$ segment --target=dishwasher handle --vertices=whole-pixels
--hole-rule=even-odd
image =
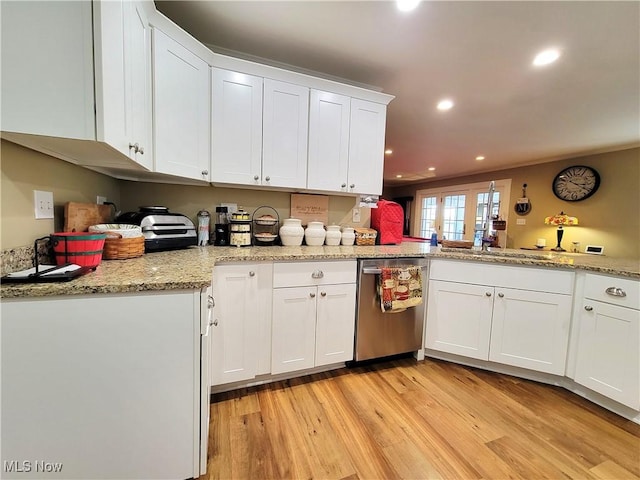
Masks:
[[[382,273],[382,269],[378,267],[363,267],[361,272],[363,273],[361,274],[380,274]],[[427,265],[416,265],[414,266],[419,267],[422,269],[428,268],[425,266]],[[411,265],[412,267],[415,265]]]

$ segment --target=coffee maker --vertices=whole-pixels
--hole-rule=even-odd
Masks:
[[[214,245],[219,246],[229,246],[229,225],[228,210],[226,206],[220,206],[216,208],[215,214],[214,235]]]

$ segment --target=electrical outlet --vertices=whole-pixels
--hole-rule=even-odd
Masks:
[[[352,209],[352,219],[353,223],[359,223],[361,220],[361,215],[360,208],[356,207]]]
[[[53,194],[52,192],[40,191],[34,190],[34,211],[36,219],[54,219],[54,209]]]
[[[518,218],[516,221],[516,225],[526,225],[526,219],[524,219]]]
[[[106,196],[102,196],[98,195],[96,198],[96,203],[102,205],[107,201],[107,197]]]

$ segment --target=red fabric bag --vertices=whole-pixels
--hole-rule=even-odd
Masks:
[[[378,230],[377,243],[382,244],[402,244],[403,236],[404,211],[401,205],[395,202],[384,200],[378,200],[376,208],[371,208],[371,228]]]

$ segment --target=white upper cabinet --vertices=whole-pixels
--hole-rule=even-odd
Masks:
[[[124,1],[126,2],[96,2],[94,9],[96,36],[96,110],[103,113],[96,117],[97,136],[124,154],[129,156],[148,169],[153,169],[153,160],[151,136],[151,33],[146,13],[139,3]]]
[[[81,165],[129,168],[140,166],[150,169],[153,161],[151,149],[150,58],[149,29],[144,6],[141,2],[120,1],[100,2],[8,2],[2,4],[2,123],[3,137],[20,144]],[[92,144],[75,140],[101,142]]]
[[[349,128],[351,97],[318,90],[311,90],[310,95],[309,128],[309,143],[307,187],[312,190],[322,190],[338,192],[348,192],[349,148]]]
[[[308,113],[309,115],[309,88],[298,85],[268,79],[264,79],[263,131],[263,153],[262,176],[258,184],[266,186],[294,188],[305,188],[307,177]]]
[[[209,111],[210,100],[209,91],[209,67],[207,63],[158,29],[153,30],[153,68],[154,128],[156,172],[194,179],[209,181],[210,144]]]
[[[263,78],[217,68],[212,68],[212,124],[211,134],[212,142],[211,181],[216,182],[249,185],[260,184],[262,173],[262,120]]]
[[[351,104],[350,135],[349,142],[349,165],[348,186],[349,192],[378,195],[382,194],[386,116],[386,105],[358,99],[352,97]]]

